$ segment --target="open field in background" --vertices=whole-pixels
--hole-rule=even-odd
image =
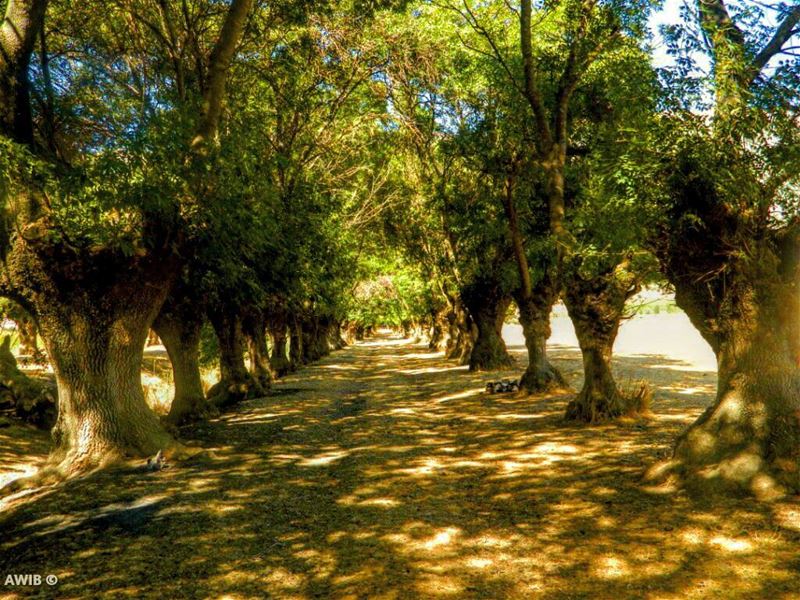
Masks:
[[[702,338],[682,311],[668,313],[664,312],[656,314],[641,314],[623,321],[614,348],[615,357],[661,356],[673,365],[689,371],[716,372],[716,363],[714,355],[709,346]],[[547,346],[553,350],[578,350],[578,344],[571,321],[562,310],[555,310],[552,316],[551,323],[552,334]],[[524,347],[524,339],[520,325],[508,324],[504,327],[503,336],[509,347]]]

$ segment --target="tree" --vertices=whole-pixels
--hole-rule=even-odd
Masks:
[[[676,301],[717,355],[718,383],[715,403],[677,440],[673,460],[667,465],[691,489],[737,491],[766,496],[800,489],[800,299],[800,225],[796,199],[798,180],[797,61],[787,53],[800,21],[800,7],[777,6],[778,27],[768,28],[758,7],[741,15],[732,14],[721,0],[701,0],[697,15],[703,36],[700,46],[712,56],[711,116],[675,111],[664,119],[670,134],[665,166],[668,197],[664,227],[656,248],[665,274],[675,289]]]
[[[55,164],[33,137],[28,75],[35,36],[42,30],[47,3],[40,0],[7,0],[2,32],[3,57],[0,61],[0,87],[4,106],[0,127],[4,146],[34,174],[17,180],[6,195],[6,261],[2,276],[2,294],[12,297],[34,316],[56,374],[59,392],[58,417],[53,432],[56,447],[50,459],[57,472],[70,474],[102,465],[124,454],[146,455],[176,445],[145,403],[140,379],[142,352],[148,331],[178,271],[181,262],[175,250],[180,237],[175,226],[180,198],[202,199],[203,172],[214,149],[227,73],[251,6],[251,0],[234,0],[224,13],[193,100],[199,103],[198,117],[181,151],[188,169],[184,190],[161,201],[144,202],[150,190],[144,163],[125,155],[125,146],[100,135],[82,148],[75,165]],[[89,67],[87,63],[66,64],[65,80]],[[65,19],[81,16],[55,3],[53,7]],[[105,39],[91,39],[89,45],[96,44],[95,56],[103,56]],[[131,129],[144,124],[137,112]],[[175,186],[166,186],[161,192],[176,193]],[[111,77],[114,65],[104,72]]]
[[[475,6],[468,3],[443,3],[472,33],[471,37],[461,36],[462,42],[475,53],[490,59],[494,67],[486,70],[494,77],[496,89],[508,89],[513,97],[506,99],[506,119],[516,119],[516,128],[521,132],[516,145],[522,155],[508,162],[508,189],[504,199],[505,212],[519,275],[519,285],[516,296],[529,354],[528,366],[521,382],[528,391],[544,391],[563,385],[563,379],[547,360],[545,351],[550,311],[560,295],[566,260],[577,251],[577,243],[566,222],[565,185],[571,147],[570,141],[575,117],[575,97],[593,65],[601,58],[634,41],[641,29],[647,7],[579,1],[549,3],[537,8],[529,1],[522,1],[519,10],[506,3],[485,3]],[[538,178],[529,178],[530,183],[540,186],[546,203],[552,247],[550,256],[542,255],[536,260],[544,266],[534,281],[531,274],[526,239],[519,221],[515,190],[518,167],[540,171]],[[516,51],[508,27],[512,19],[519,23]],[[515,101],[524,103],[513,108]]]

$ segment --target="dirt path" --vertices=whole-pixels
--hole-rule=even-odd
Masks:
[[[454,598],[800,598],[800,504],[792,502],[769,506],[743,501],[705,507],[679,494],[660,494],[640,486],[640,470],[666,452],[674,436],[708,402],[707,375],[658,366],[652,358],[625,358],[621,364],[623,376],[644,368],[657,382],[656,418],[648,422],[592,427],[566,426],[560,419],[567,398],[520,399],[483,394],[483,384],[499,374],[473,375],[406,341],[384,337],[343,350],[276,385],[276,395],[252,402],[190,434],[210,451],[206,458],[157,473],[104,474],[68,484],[35,501],[0,514],[0,584],[8,573],[56,574],[60,583],[30,590],[41,597],[78,598]],[[575,371],[575,351],[564,349],[556,355],[563,368]],[[23,590],[0,586],[0,597],[26,596]]]

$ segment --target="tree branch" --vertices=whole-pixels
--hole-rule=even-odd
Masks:
[[[201,113],[196,135],[192,142],[192,148],[197,149],[211,143],[216,136],[224,98],[227,77],[236,47],[241,37],[247,17],[253,4],[253,0],[232,0],[217,41],[210,55],[206,84],[203,93]]]
[[[797,33],[796,27],[800,21],[800,5],[792,8],[787,14],[776,30],[773,36],[757,55],[753,61],[751,75],[751,83],[774,56],[782,52],[782,47],[791,37]]]
[[[43,26],[47,0],[8,0],[4,17],[0,29],[0,132],[8,135],[17,142],[33,146],[33,132],[28,81],[28,68],[35,45],[36,38]]]
[[[537,144],[540,152],[552,144],[552,134],[548,122],[547,113],[539,90],[535,83],[531,33],[532,5],[531,0],[522,0],[520,15],[520,46],[523,59],[524,83],[525,95],[533,111],[540,139]]]

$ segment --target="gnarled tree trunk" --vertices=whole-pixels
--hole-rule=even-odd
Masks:
[[[525,340],[528,356],[528,364],[520,382],[521,389],[533,393],[545,392],[566,387],[566,382],[558,369],[551,364],[547,357],[546,350],[546,343],[551,334],[550,323],[550,314],[558,296],[557,286],[548,278],[536,286],[532,295],[527,297],[523,294],[516,294],[516,300],[519,311],[519,318]]]
[[[800,491],[800,294],[798,290],[798,246],[794,246],[795,259],[785,255],[776,265],[775,255],[764,254],[758,262],[731,268],[723,285],[715,290],[720,296],[687,277],[675,277],[676,300],[711,346],[717,356],[718,382],[715,403],[677,440],[672,466],[681,476],[687,486],[702,492],[736,490],[766,496],[789,490]]]
[[[624,312],[625,303],[639,288],[637,279],[627,268],[628,264],[625,260],[610,272],[596,275],[584,280],[575,268],[568,269],[564,280],[565,290],[564,299],[578,339],[582,354],[584,373],[584,383],[579,393],[567,406],[566,419],[593,423],[621,416],[631,408],[628,401],[618,388],[611,369],[612,350]]]
[[[477,329],[477,334],[469,360],[469,370],[490,370],[507,368],[514,364],[502,338],[502,329],[506,312],[511,302],[511,298],[502,294],[498,286],[492,283],[480,282],[469,287],[463,295],[464,302]]]
[[[89,256],[64,252],[58,257],[51,256],[52,246],[29,242],[20,236],[8,261],[10,279],[16,283],[20,301],[35,317],[56,376],[58,391],[58,413],[53,432],[55,445],[50,462],[62,473],[67,475],[101,466],[127,455],[145,455],[178,447],[145,402],[141,381],[141,368],[146,337],[177,272],[175,257],[148,256],[135,260],[110,252]],[[102,269],[91,267],[98,264],[106,264]]]
[[[677,146],[676,159],[667,173],[671,201],[668,226],[656,245],[662,268],[675,289],[677,302],[715,352],[718,366],[718,385],[715,403],[678,439],[671,467],[689,487],[705,493],[720,490],[742,491],[766,497],[800,489],[800,217],[778,227],[778,223],[792,213],[781,193],[787,182],[783,159],[770,158],[771,148],[791,147],[795,140],[769,128],[764,141],[751,133],[752,123],[767,122],[755,88],[771,83],[765,68],[790,45],[800,20],[800,6],[784,12],[767,42],[753,48],[722,0],[698,1],[700,24],[712,54],[715,98],[712,130],[693,132],[697,137]]]
[[[453,310],[448,316],[448,327],[449,331],[448,342],[445,352],[446,359],[456,359],[459,365],[468,365],[469,363],[477,333],[476,329],[469,314],[460,299],[457,297],[453,303]]]
[[[197,303],[188,295],[181,293],[181,284],[177,284],[163,306],[152,327],[163,343],[167,352],[172,366],[175,392],[167,419],[172,424],[179,425],[205,417],[210,409],[203,390],[199,362],[199,353],[201,330],[204,320],[202,311],[197,311]]]
[[[433,351],[445,351],[450,343],[450,321],[451,307],[447,305],[431,313],[431,325],[429,335],[428,348]]]
[[[328,345],[331,350],[339,350],[345,347],[347,344],[342,335],[341,322],[336,319],[331,319],[328,326]]]
[[[800,219],[775,229],[762,214],[733,204],[697,167],[691,155],[677,166],[671,186],[674,194],[673,221],[677,225],[665,231],[657,247],[663,270],[675,288],[676,301],[714,351],[719,369],[715,403],[678,439],[668,471],[677,473],[686,486],[703,493],[728,490],[767,496],[800,489],[800,269]],[[688,213],[695,217],[691,221],[682,217]]]
[[[231,307],[216,307],[209,311],[209,317],[219,342],[220,358],[220,381],[208,391],[208,398],[211,403],[220,406],[226,406],[234,404],[244,399],[262,396],[267,393],[249,372],[245,364],[244,355],[245,340],[242,329],[242,320],[239,312]]]
[[[268,316],[267,323],[268,330],[272,341],[272,348],[269,361],[270,368],[276,377],[281,377],[287,374],[291,369],[287,351],[287,332],[288,330],[285,317],[279,314],[273,314]]]
[[[319,360],[330,353],[330,349],[328,343],[327,326],[324,318],[313,315],[300,320],[300,327],[302,335],[302,359],[305,365]]]
[[[271,388],[271,376],[269,362],[269,354],[266,342],[266,322],[262,311],[253,311],[252,315],[248,314],[243,321],[243,332],[247,341],[249,358],[249,373],[265,393]]]

